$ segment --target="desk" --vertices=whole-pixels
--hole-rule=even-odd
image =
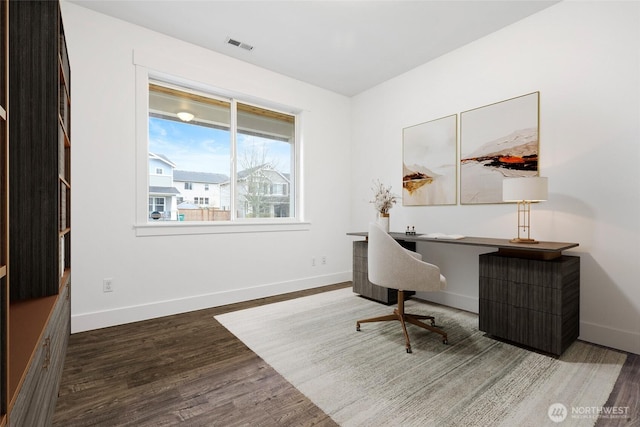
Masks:
[[[497,248],[497,252],[482,254],[479,258],[479,329],[491,335],[549,353],[559,355],[579,336],[580,257],[563,255],[562,251],[576,247],[578,243],[554,242],[540,242],[536,244],[513,243],[506,239],[467,237],[458,240],[427,238],[423,235],[407,235],[403,233],[389,233],[406,247],[422,242],[477,246]],[[396,291],[370,284],[367,275],[367,241],[353,241],[353,288],[355,293],[388,304],[397,302],[389,299]],[[346,233],[352,236],[367,237],[367,232]]]
[[[475,237],[465,237],[461,239],[439,239],[429,238],[422,234],[409,235],[404,233],[392,232],[388,234],[398,241],[413,242],[425,242],[450,244],[489,247],[498,248],[499,253],[509,256],[532,259],[543,259],[548,260],[562,256],[562,251],[570,249],[579,246],[579,243],[556,242],[540,242],[533,244],[514,243],[506,239]],[[346,235],[365,237],[366,239],[368,232],[351,232]]]

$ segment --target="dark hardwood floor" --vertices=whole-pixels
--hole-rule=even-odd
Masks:
[[[627,358],[609,398],[604,406],[622,408],[628,413],[618,418],[600,418],[596,424],[596,427],[611,427],[615,426],[636,427],[640,427],[640,355],[628,353]]]
[[[92,331],[74,334],[70,338],[53,425],[62,427],[87,426],[164,426],[181,424],[191,426],[336,426],[336,423],[214,319],[215,315],[330,290],[351,286],[348,282],[317,289],[299,292]]]
[[[320,288],[103,329],[73,334],[70,339],[53,425],[62,427],[87,426],[163,426],[174,425],[199,426],[334,426],[337,424],[214,319],[214,315],[350,286],[351,281]],[[606,406],[629,407],[629,419],[599,420],[597,426],[640,426],[640,356],[630,354]]]

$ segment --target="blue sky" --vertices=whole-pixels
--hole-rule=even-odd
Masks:
[[[181,170],[215,173],[230,175],[230,135],[227,131],[181,122],[149,117],[149,151],[158,154],[163,154],[176,165],[176,169]],[[290,173],[291,145],[287,143],[249,135],[239,135],[238,142],[238,169],[242,170],[245,165],[249,164],[246,153],[254,153],[260,159],[276,164],[276,168],[282,172]]]

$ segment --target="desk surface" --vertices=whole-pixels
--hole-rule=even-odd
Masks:
[[[431,242],[464,245],[490,247],[497,248],[508,251],[540,252],[559,253],[565,250],[579,246],[579,243],[559,242],[545,242],[541,241],[535,244],[525,243],[517,243],[511,242],[507,239],[476,237],[465,237],[460,239],[428,238],[425,234],[408,235],[404,233],[392,232],[390,234],[394,239],[415,242]],[[368,237],[368,232],[350,232],[346,235]]]

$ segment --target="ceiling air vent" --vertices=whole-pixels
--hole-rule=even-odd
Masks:
[[[228,37],[226,41],[228,44],[250,51],[253,49],[253,46],[234,39]]]

